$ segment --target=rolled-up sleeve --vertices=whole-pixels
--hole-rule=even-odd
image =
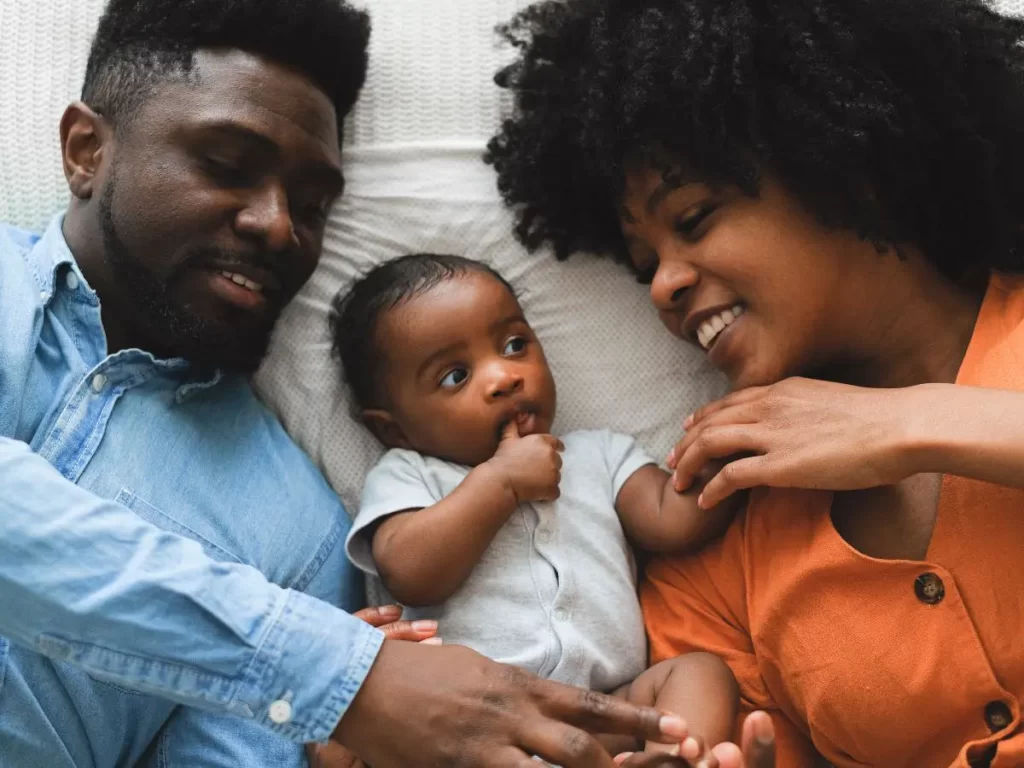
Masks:
[[[382,633],[346,613],[308,595],[274,586],[255,568],[210,560],[198,543],[153,526],[120,505],[99,498],[68,481],[23,443],[0,437],[0,634],[51,658],[73,663],[97,678],[210,711],[253,719],[295,742],[326,741],[359,690],[382,644]]]

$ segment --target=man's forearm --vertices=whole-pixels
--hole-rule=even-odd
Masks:
[[[298,743],[327,739],[358,690],[375,658],[382,638],[376,630],[339,610],[303,594],[278,588],[252,567],[210,560],[198,543],[154,527],[120,505],[99,498],[68,481],[22,443],[0,437],[0,634],[51,658],[76,664],[96,677],[196,707],[255,719]]]

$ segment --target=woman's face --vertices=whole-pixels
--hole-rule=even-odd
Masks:
[[[828,230],[817,224],[780,185],[767,178],[762,184],[760,196],[754,199],[733,188],[715,189],[702,183],[666,184],[663,171],[651,170],[629,175],[620,217],[632,264],[650,281],[652,299],[668,331],[706,351],[712,364],[728,376],[734,389],[770,384],[792,375],[807,375],[856,360],[870,329],[872,315],[881,310],[878,286],[890,257],[880,255],[875,247],[848,232]]]

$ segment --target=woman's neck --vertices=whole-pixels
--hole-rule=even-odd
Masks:
[[[894,388],[926,383],[951,383],[955,381],[972,336],[987,284],[987,278],[956,284],[941,274],[919,254],[909,253],[900,264],[899,276],[888,283],[887,290],[879,291],[869,321],[861,325],[866,330],[858,346],[859,351],[850,356],[851,363],[830,368],[827,378],[861,386]]]

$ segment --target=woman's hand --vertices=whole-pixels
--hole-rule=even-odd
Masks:
[[[401,621],[402,607],[394,605],[369,608],[356,612],[354,616],[381,630],[387,639],[424,643],[430,645],[441,644],[441,638],[436,636],[437,628],[436,622],[417,622]],[[351,752],[335,742],[324,744],[310,744],[306,746],[306,755],[310,768],[366,768],[365,764]]]
[[[687,490],[703,467],[717,458],[729,461],[706,485],[698,503],[707,510],[738,490],[762,486],[835,490],[853,490],[893,484],[919,471],[912,465],[909,434],[911,425],[930,415],[921,413],[920,388],[892,389],[871,389],[795,377],[767,387],[756,387],[736,392],[695,412],[684,426],[688,433],[669,455],[668,462],[677,491]]]
[[[619,755],[615,762],[624,768],[775,768],[775,744],[774,727],[769,715],[763,712],[754,712],[745,719],[742,732],[741,747],[731,743],[726,743],[716,746],[702,758],[689,761],[683,758],[666,754],[642,753]],[[343,765],[336,768],[348,768]]]

